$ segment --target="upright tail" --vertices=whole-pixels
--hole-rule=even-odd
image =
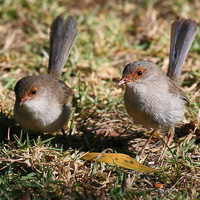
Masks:
[[[174,22],[171,27],[171,42],[170,46],[169,65],[167,74],[173,81],[178,82],[181,75],[181,70],[186,57],[193,42],[196,35],[197,29],[197,25],[195,21],[191,19],[181,19]]]
[[[69,16],[65,21],[59,14],[52,24],[50,39],[50,48],[49,63],[48,74],[50,74],[57,78],[59,78],[61,74],[63,68],[68,58],[71,49],[78,33],[77,22],[76,20],[73,16]]]

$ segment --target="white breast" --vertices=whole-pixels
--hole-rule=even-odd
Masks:
[[[38,99],[33,99],[26,101],[21,107],[19,104],[15,104],[14,111],[14,117],[19,124],[24,130],[34,132],[54,132],[60,130],[58,129],[62,129],[67,122],[71,113],[71,103],[67,104],[63,107],[60,106],[57,101],[52,102],[48,102],[43,98]],[[53,106],[48,106],[51,104]]]
[[[180,123],[184,115],[184,104],[181,98],[169,93],[168,90],[167,85],[163,85],[160,87],[159,83],[155,83],[152,87],[148,85],[140,84],[135,85],[127,84],[126,90],[124,98],[125,106],[128,113],[133,119],[135,121],[147,127],[156,129],[163,128],[168,128],[175,125]]]

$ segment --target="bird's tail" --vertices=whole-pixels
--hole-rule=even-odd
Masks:
[[[50,39],[50,48],[49,63],[48,74],[50,74],[57,78],[59,78],[61,74],[63,68],[68,58],[71,49],[78,33],[77,23],[76,19],[72,16],[70,16],[65,20],[59,15],[54,21],[52,24]]]
[[[196,35],[197,29],[197,25],[195,21],[191,19],[181,19],[174,22],[171,27],[171,41],[170,48],[169,65],[167,74],[173,81],[178,82],[181,75],[181,70],[186,57],[193,42]]]

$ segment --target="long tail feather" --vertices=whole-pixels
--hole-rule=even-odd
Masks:
[[[193,42],[195,38],[197,30],[197,25],[195,21],[191,19],[181,19],[174,22],[171,27],[171,41],[170,48],[169,65],[167,74],[173,81],[178,82],[181,75],[181,70],[186,57]]]
[[[61,74],[63,68],[67,60],[72,47],[78,33],[77,23],[76,19],[72,16],[70,16],[65,20],[61,17],[63,16],[58,16],[54,21],[52,25],[50,39],[50,47],[49,64],[48,73],[53,75],[54,77],[59,78]]]

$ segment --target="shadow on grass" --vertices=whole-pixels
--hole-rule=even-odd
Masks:
[[[69,142],[72,149],[80,149],[81,151],[100,152],[106,149],[106,148],[110,148],[119,152],[127,153],[129,145],[129,141],[139,137],[143,136],[144,131],[140,132],[129,129],[126,130],[125,128],[115,126],[112,131],[110,129],[103,127],[103,128],[99,125],[94,124],[90,124],[89,122],[82,124],[78,124],[76,133],[70,136],[66,130],[68,137]],[[10,113],[0,112],[0,137],[1,143],[7,144],[9,141],[15,142],[14,135],[19,138],[21,134],[22,130],[16,123],[14,119],[10,117]],[[64,137],[61,132],[53,134],[47,133],[42,134],[28,133],[29,139],[32,140],[34,139],[36,141],[39,136],[44,140],[54,137],[51,141],[52,145],[58,148],[62,147],[66,151],[68,147],[65,141]],[[22,137],[24,141],[27,137],[27,133],[23,131]]]
[[[10,117],[10,113],[6,113],[2,111],[0,113],[0,141],[2,142],[6,142],[6,144],[9,137],[13,138],[12,135],[18,133],[20,133],[21,129],[20,127],[16,125],[16,123],[14,119]]]
[[[91,121],[87,120],[82,123],[76,120],[77,124],[75,134],[70,135],[66,130],[68,137],[69,144],[72,149],[77,149],[81,151],[97,152],[101,152],[108,148],[109,148],[119,153],[123,153],[131,155],[138,153],[134,150],[131,143],[133,140],[136,144],[138,142],[139,149],[148,137],[148,135],[144,134],[147,131],[144,129],[134,129],[133,127],[123,123],[121,120],[109,120],[105,126],[105,122],[91,123]],[[7,144],[9,141],[15,142],[14,136],[15,134],[19,139],[21,134],[22,129],[18,126],[13,118],[10,118],[10,113],[0,112],[0,137],[1,143]],[[66,143],[65,139],[61,132],[56,133],[46,133],[42,134],[28,133],[29,139],[32,140],[37,140],[39,136],[44,140],[54,137],[51,141],[52,146],[58,148],[62,148],[65,152],[69,147]],[[183,126],[184,127],[176,128],[175,140],[178,140],[180,137],[187,136],[190,130]],[[27,139],[27,133],[23,131],[23,140]],[[155,138],[152,140],[159,142],[160,138]]]

